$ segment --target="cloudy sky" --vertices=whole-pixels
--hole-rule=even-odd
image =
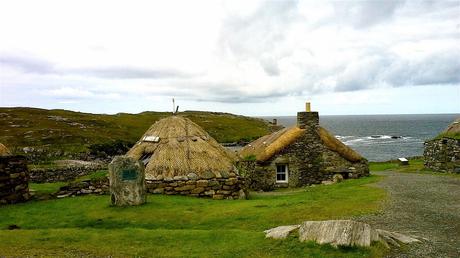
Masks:
[[[305,100],[311,101],[314,109],[324,114],[455,113],[460,113],[460,1],[293,1],[81,1],[38,1],[0,1],[0,106],[27,106],[47,108],[58,108],[97,113],[138,112],[147,110],[168,111],[172,109],[171,97],[175,98],[181,110],[204,110],[221,111],[247,115],[292,115],[303,109]]]

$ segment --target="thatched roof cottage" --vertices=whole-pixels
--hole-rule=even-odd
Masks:
[[[325,129],[319,126],[319,119],[318,112],[311,112],[307,102],[307,112],[297,112],[297,125],[292,127],[283,129],[268,135],[264,136],[245,146],[239,153],[243,160],[240,164],[241,169],[245,172],[250,188],[257,190],[270,190],[276,187],[296,187],[315,184],[339,178],[354,178],[369,174],[367,161],[358,153],[341,142]]]
[[[239,198],[243,193],[242,189],[244,184],[235,166],[235,155],[228,151],[199,126],[190,120],[179,115],[175,115],[160,120],[150,127],[137,143],[128,151],[127,155],[144,163],[148,191],[155,193],[176,194],[204,197],[211,197],[215,199],[224,199]]]
[[[442,172],[449,172],[460,173],[460,118],[457,118],[454,122],[447,127],[443,132],[433,139],[425,142],[424,155],[424,164],[427,168]]]

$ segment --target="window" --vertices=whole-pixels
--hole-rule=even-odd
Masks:
[[[276,182],[288,182],[288,168],[287,164],[277,164],[276,167]]]

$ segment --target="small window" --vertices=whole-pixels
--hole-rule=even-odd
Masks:
[[[287,164],[277,164],[276,167],[276,182],[288,182],[288,168]]]

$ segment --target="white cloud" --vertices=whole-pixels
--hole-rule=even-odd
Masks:
[[[106,92],[102,93],[98,93],[83,89],[67,87],[58,88],[47,90],[40,94],[47,96],[55,97],[59,99],[64,99],[64,103],[73,103],[72,100],[74,101],[80,99],[104,99],[115,100],[121,98],[120,94],[116,93],[110,93]]]
[[[342,96],[361,98],[363,92],[400,90],[404,87],[429,85],[433,91],[441,87],[452,90],[460,86],[460,17],[460,3],[456,1],[349,1],[342,2],[292,1],[91,1],[66,2],[47,0],[32,2],[20,1],[0,1],[0,75],[1,105],[41,105],[46,102],[66,104],[69,108],[80,109],[84,101],[91,100],[94,113],[99,111],[105,101],[114,100],[121,102],[135,99],[139,110],[150,105],[152,98],[158,100],[158,107],[168,106],[169,97],[176,96],[192,106],[211,106],[215,109],[237,107],[238,113],[252,113],[240,105],[272,105],[273,112],[283,109],[275,105],[286,105],[282,99],[319,99],[331,93],[336,101],[341,102]],[[118,104],[111,112],[116,112],[131,104]]]

